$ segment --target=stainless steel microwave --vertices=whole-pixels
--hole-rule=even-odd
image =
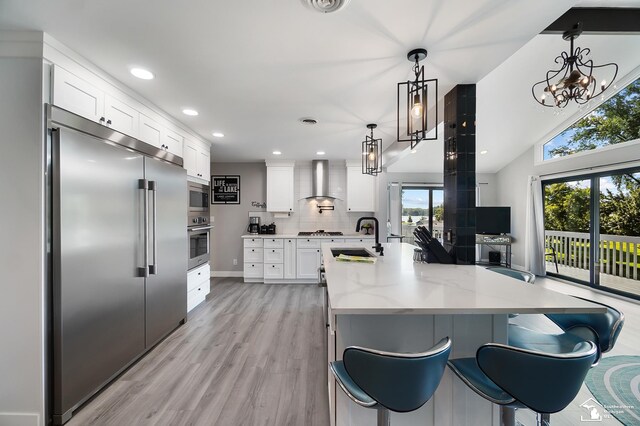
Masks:
[[[189,202],[189,213],[207,213],[202,216],[209,216],[210,204],[210,186],[193,182],[188,182]]]

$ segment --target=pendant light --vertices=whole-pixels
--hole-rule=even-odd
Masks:
[[[534,84],[532,88],[532,95],[541,106],[563,108],[572,101],[580,105],[585,104],[595,97],[600,96],[615,80],[618,70],[618,64],[610,63],[602,65],[594,65],[593,60],[588,58],[590,52],[589,48],[574,47],[574,40],[579,37],[582,32],[582,26],[579,22],[570,30],[563,33],[563,39],[570,42],[570,48],[569,52],[564,51],[556,57],[555,63],[562,66],[558,69],[552,69],[547,71],[544,79]],[[604,78],[597,87],[598,80],[594,74],[594,70],[598,71],[602,69],[610,69],[609,76],[613,76],[608,82]]]
[[[425,79],[423,66],[419,63],[427,57],[427,49],[419,48],[410,51],[407,55],[407,59],[414,63],[413,69],[414,79],[403,82],[397,83],[397,141],[402,142],[410,142],[412,150],[421,140],[437,140],[437,121],[438,83],[437,79]],[[436,134],[428,139],[426,135],[429,128],[433,128]],[[433,120],[429,115],[429,110],[433,111]]]
[[[377,124],[367,124],[366,128],[370,129],[370,136],[366,134],[365,139],[362,143],[362,173],[374,176],[382,172],[382,139],[375,139],[373,133],[374,129],[377,128]]]

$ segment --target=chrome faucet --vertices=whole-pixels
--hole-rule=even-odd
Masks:
[[[375,230],[374,228],[375,236],[375,241],[376,245],[372,247],[381,256],[383,256],[383,248],[379,241],[379,222],[377,218],[373,217],[360,217],[357,222],[355,232],[359,232],[361,228],[361,222],[364,220],[373,220],[375,223]]]

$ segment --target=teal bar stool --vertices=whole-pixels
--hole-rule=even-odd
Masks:
[[[508,339],[510,345],[533,350],[544,350],[550,348],[566,346],[572,344],[577,340],[591,341],[595,343],[598,351],[594,366],[598,363],[603,354],[613,349],[624,324],[624,314],[611,306],[585,299],[581,299],[605,307],[607,312],[592,314],[587,313],[569,314],[544,314],[547,318],[557,325],[564,332],[555,334],[538,332],[521,326],[513,324],[509,324]]]
[[[535,282],[535,275],[529,272],[508,268],[500,266],[493,267],[488,267],[485,269],[504,275],[532,284]]]
[[[394,353],[353,346],[345,349],[342,361],[330,362],[330,368],[339,386],[351,400],[360,406],[377,410],[377,426],[389,426],[389,411],[400,412],[410,412],[418,409],[430,399],[441,381],[451,349],[451,341],[447,336],[429,350],[422,353]]]
[[[575,345],[568,345],[559,349],[558,353],[548,353],[535,350],[529,350],[496,343],[485,344],[478,349],[475,358],[452,359],[448,363],[449,367],[466,385],[479,395],[495,404],[511,408],[528,408],[537,413],[538,425],[549,426],[550,414],[561,411],[573,401],[579,391],[586,376],[597,356],[597,349],[594,343],[577,339]]]

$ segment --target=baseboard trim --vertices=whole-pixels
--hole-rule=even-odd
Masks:
[[[0,412],[0,424],[4,426],[39,426],[40,422],[40,418],[39,414],[35,413],[14,413]]]
[[[243,271],[214,271],[212,270],[210,274],[211,277],[243,277],[244,275]]]

